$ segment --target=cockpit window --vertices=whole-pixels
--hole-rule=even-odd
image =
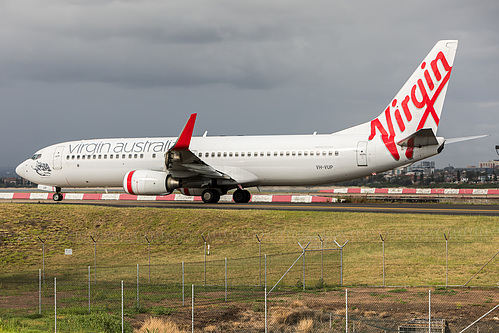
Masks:
[[[31,159],[33,160],[37,160],[37,159],[41,158],[42,155],[40,154],[34,154]]]

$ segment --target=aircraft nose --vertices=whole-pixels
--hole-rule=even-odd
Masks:
[[[17,166],[15,170],[16,174],[20,176],[21,177],[25,177],[25,169],[26,171],[25,166],[26,162],[24,162],[22,163]]]

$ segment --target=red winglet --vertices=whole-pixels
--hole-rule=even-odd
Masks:
[[[189,147],[192,136],[193,131],[197,114],[198,113],[192,113],[186,124],[178,138],[175,144],[171,149],[172,150],[187,150]]]

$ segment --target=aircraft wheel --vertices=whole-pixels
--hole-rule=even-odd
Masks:
[[[248,203],[250,200],[251,199],[251,195],[249,191],[245,190],[237,189],[233,194],[233,198],[234,202],[239,203]]]
[[[202,199],[204,203],[216,203],[220,200],[220,196],[219,192],[213,189],[206,189],[202,194]]]
[[[53,198],[54,201],[59,202],[63,200],[63,194],[59,192],[55,192],[57,193],[54,193]]]

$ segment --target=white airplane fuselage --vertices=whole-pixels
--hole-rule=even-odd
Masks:
[[[413,159],[401,158],[399,162],[387,157],[387,148],[383,145],[368,141],[365,136],[336,133],[335,134],[264,136],[192,137],[190,150],[218,170],[230,174],[244,186],[274,186],[287,185],[292,186],[326,184],[352,179],[391,169],[438,154],[436,146],[428,146],[416,149]],[[176,138],[171,138],[146,138],[89,140],[66,142],[50,146],[37,152],[34,156],[40,155],[39,159],[28,159],[18,167],[17,172],[25,178],[38,184],[63,188],[100,187],[122,187],[124,177],[129,171],[146,169],[165,172],[165,153],[175,144]]]
[[[122,187],[128,194],[166,194],[178,189],[185,194],[202,196],[204,202],[213,203],[218,201],[221,195],[232,189],[236,189],[233,195],[234,201],[244,203],[251,199],[250,193],[243,188],[263,185],[274,186],[293,186],[327,184],[365,176],[406,165],[440,153],[444,147],[445,139],[436,136],[458,42],[451,40],[444,40],[437,43],[379,116],[365,123],[331,134],[256,136],[213,136],[192,137],[197,114],[192,114],[178,137],[162,138],[109,139],[74,141],[57,144],[41,149],[31,158],[20,164],[16,170],[19,175],[35,183],[53,188],[56,192],[54,200],[62,200],[61,188],[105,187]]]

